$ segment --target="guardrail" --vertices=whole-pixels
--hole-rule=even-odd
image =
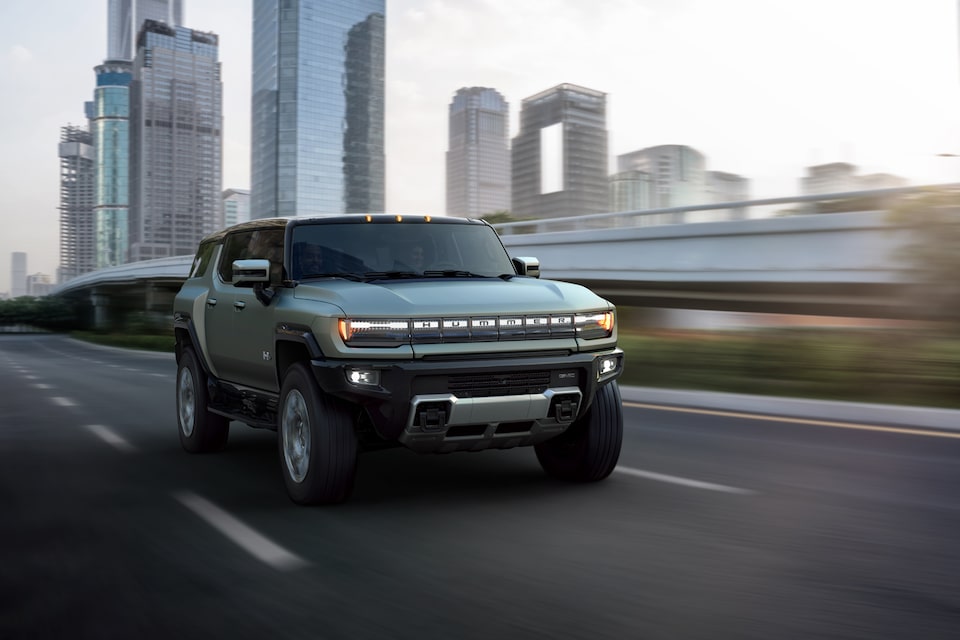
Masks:
[[[493,225],[501,235],[511,235],[624,227],[643,227],[777,217],[857,211],[869,211],[887,209],[905,196],[923,195],[935,191],[960,190],[960,183],[941,184],[774,198],[712,204],[702,204],[664,208],[590,214],[572,217],[562,217],[499,223]],[[799,205],[790,208],[784,205]]]
[[[184,255],[130,263],[106,268],[84,274],[56,286],[50,294],[59,295],[96,285],[111,284],[119,284],[160,279],[174,279],[185,280],[190,270],[194,255]]]

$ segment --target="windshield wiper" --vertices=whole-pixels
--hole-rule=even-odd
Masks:
[[[466,270],[452,269],[439,269],[435,270],[425,270],[422,275],[429,277],[465,277],[488,278],[493,276],[474,273]]]
[[[365,272],[363,275],[366,280],[393,279],[398,279],[419,278],[423,276],[421,273],[412,271],[400,270],[394,270],[390,271],[375,271]]]
[[[319,272],[317,273],[311,273],[300,276],[300,280],[319,278],[341,278],[359,282],[364,281],[364,277],[356,273],[350,272]]]

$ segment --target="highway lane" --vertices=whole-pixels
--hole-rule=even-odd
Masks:
[[[625,406],[626,430],[620,470],[599,485],[570,486],[545,479],[530,449],[422,457],[399,449],[363,455],[353,499],[337,508],[298,508],[286,498],[278,472],[274,434],[234,424],[226,453],[191,457],[178,447],[173,406],[174,364],[170,356],[102,349],[56,336],[2,336],[0,351],[0,638],[40,637],[609,638],[948,638],[960,633],[960,498],[960,439],[877,432]]]

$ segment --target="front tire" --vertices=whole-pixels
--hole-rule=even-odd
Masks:
[[[621,398],[617,382],[613,381],[599,389],[588,412],[569,427],[563,434],[535,446],[535,451],[539,462],[547,474],[563,480],[578,482],[592,482],[601,480],[610,475],[616,466],[621,448],[623,427]]]
[[[358,443],[349,412],[344,404],[320,391],[308,369],[301,363],[290,367],[284,378],[281,392],[278,431],[278,445],[280,465],[285,485],[290,498],[297,504],[326,504],[342,502],[348,498],[352,490],[357,465]]]
[[[206,377],[192,348],[187,347],[183,351],[179,362],[176,386],[176,403],[179,437],[181,444],[186,451],[193,453],[202,453],[222,450],[226,445],[229,433],[229,420],[225,417],[209,412],[206,388]]]

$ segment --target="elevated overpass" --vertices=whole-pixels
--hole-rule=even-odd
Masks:
[[[913,318],[923,316],[910,293],[918,286],[917,275],[905,258],[906,250],[917,242],[914,226],[893,217],[883,204],[921,194],[932,187],[920,187],[785,198],[496,224],[510,255],[539,257],[544,277],[581,283],[620,305],[887,318]],[[189,271],[192,255],[122,265],[83,275],[57,287],[53,294],[70,297],[88,304],[94,323],[100,327],[133,310],[168,314],[177,290]],[[857,204],[867,205],[863,211],[834,211]],[[937,185],[937,189],[957,189],[960,185]],[[960,225],[960,212],[954,211],[956,221]]]
[[[912,229],[891,223],[887,211],[870,211],[670,225],[577,230],[502,236],[511,255],[532,255],[541,260],[544,277],[580,282],[619,305],[674,308],[891,318],[913,317],[916,310],[909,295],[913,277],[903,255],[913,240]]]

